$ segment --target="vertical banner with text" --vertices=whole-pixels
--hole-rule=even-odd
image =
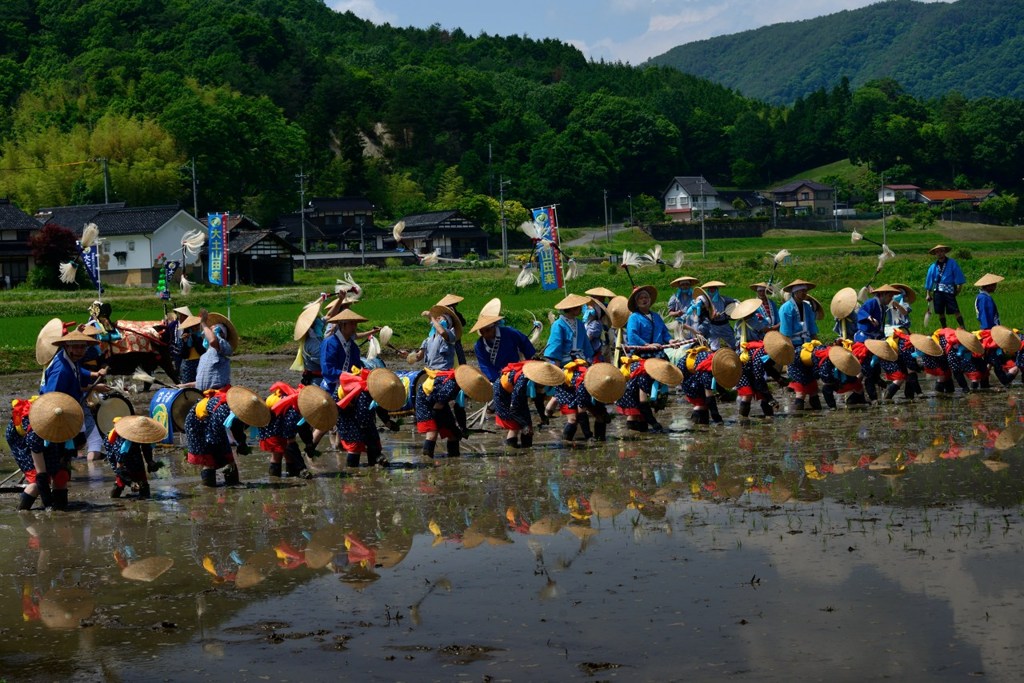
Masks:
[[[227,225],[227,214],[216,214],[210,213],[208,217],[208,279],[210,284],[221,286],[229,284],[228,264],[229,260]]]
[[[556,210],[554,206],[531,209],[535,226],[540,237],[543,242],[537,247],[537,255],[541,285],[543,290],[555,290],[563,287],[563,281],[560,251],[558,247],[558,234]]]

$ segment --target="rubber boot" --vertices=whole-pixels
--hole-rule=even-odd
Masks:
[[[742,418],[749,418],[750,413],[751,409],[751,403],[746,401],[741,401],[739,404],[739,413]]]
[[[547,415],[545,410],[546,396],[539,392],[534,398],[534,404],[535,410],[538,416],[540,425],[548,425],[550,422],[549,416]]]
[[[708,411],[710,418],[713,421],[717,424],[721,424],[724,422],[722,417],[719,412],[717,405],[717,401],[713,396],[707,400]]]
[[[19,504],[17,510],[30,510],[32,507],[37,497],[26,493],[22,492],[20,496]]]
[[[640,433],[645,433],[649,431],[649,426],[647,422],[638,420],[627,420],[626,422],[627,430]]]
[[[997,362],[991,367],[993,372],[1002,386],[1004,387],[1008,386],[1011,380],[1006,373],[1002,365]]]
[[[53,509],[61,511],[67,510],[69,494],[68,489],[56,489],[52,491],[53,503]]]
[[[822,407],[820,397],[819,395],[815,394],[809,398],[809,403],[810,409],[815,410],[821,410]]]
[[[961,373],[954,374],[954,378],[961,389],[965,393],[969,393],[970,389],[966,377]]]
[[[439,431],[443,429],[447,430],[458,438],[462,438],[462,433],[455,421],[454,417],[450,409],[446,405],[441,408],[434,408],[432,412],[435,423]]]
[[[594,426],[594,441],[603,442],[607,440],[607,428],[608,422],[603,419],[596,419]],[[532,441],[532,435],[531,437],[531,443]]]
[[[367,447],[367,462],[369,467],[374,467],[378,465],[387,466],[389,463],[383,456],[382,450],[375,445]],[[309,472],[309,470],[305,470],[304,478],[311,478],[312,476]]]
[[[794,411],[805,411],[805,398],[796,398],[794,401]]]
[[[454,414],[455,422],[459,429],[462,435],[462,438],[468,438],[469,432],[467,422],[467,415],[465,407],[457,404],[452,405],[452,410]]]
[[[510,448],[516,449],[519,448],[519,441],[517,436],[513,436],[505,439],[505,444]]]
[[[448,439],[447,442],[447,456],[450,458],[456,458],[461,457],[460,443],[458,439]]]
[[[268,474],[272,477],[282,477],[282,462],[271,462],[269,465]]]
[[[876,383],[877,379],[874,375],[864,378],[864,390],[869,402],[874,402],[878,400]]]
[[[111,490],[110,494],[110,498],[115,499],[120,498],[123,492],[125,487],[123,485],[115,483]]]
[[[360,453],[348,453],[346,456],[346,466],[350,468],[359,468]]]
[[[846,401],[847,406],[854,405],[866,405],[868,402],[865,397],[863,393],[851,392]]]
[[[577,429],[576,423],[567,423],[563,426],[562,435],[563,441],[571,443],[575,436]]]
[[[589,440],[593,436],[591,428],[589,415],[581,412],[577,416],[577,423],[584,439]]]
[[[522,448],[532,448],[534,435],[532,433],[526,434],[520,433],[519,437],[520,439],[520,443]]]
[[[435,451],[437,442],[430,440],[424,440],[423,447],[422,455],[426,457],[433,459],[435,456]]]
[[[653,433],[664,433],[664,429],[657,419],[654,414],[653,408],[650,403],[640,403],[638,409],[649,427],[649,431]]]
[[[288,475],[308,479],[312,477],[302,456],[301,452],[297,443],[293,441],[287,444],[284,456],[285,460],[285,468]]]
[[[832,387],[826,385],[822,389],[822,395],[824,396],[826,405],[832,410],[836,410],[837,407],[834,390]]]
[[[765,417],[774,417],[774,408],[771,401],[767,399],[760,400],[760,407],[762,412]]]
[[[696,424],[703,425],[710,425],[710,418],[708,410],[694,410],[691,417]]]
[[[216,470],[209,468],[205,468],[200,471],[201,482],[204,486],[211,487],[217,487],[216,474]]]
[[[923,394],[923,390],[920,384],[919,376],[915,373],[912,373],[907,376],[906,382],[912,386],[912,392],[914,396],[921,395]]]
[[[143,500],[150,499],[151,495],[151,491],[150,486],[148,482],[144,482],[139,484],[139,488],[137,498]]]
[[[52,508],[54,503],[51,488],[51,481],[49,473],[37,473],[35,482],[39,489],[38,495],[44,508]]]
[[[900,388],[900,385],[893,381],[886,389],[884,396],[888,400],[892,400]]]
[[[241,481],[238,476],[238,465],[231,465],[228,469],[224,470],[224,486],[236,486],[241,483]]]

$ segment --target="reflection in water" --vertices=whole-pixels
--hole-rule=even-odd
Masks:
[[[339,479],[324,461],[313,466],[322,475],[307,483],[265,483],[260,456],[242,460],[244,487],[206,491],[168,449],[169,467],[153,478],[154,500],[111,503],[103,497],[110,483],[81,464],[72,495],[85,502],[74,513],[19,513],[0,505],[0,538],[8,550],[0,561],[1,671],[19,671],[17,679],[48,680],[85,671],[102,678],[115,667],[127,681],[159,672],[170,679],[222,680],[245,668],[247,677],[292,678],[298,661],[306,678],[336,677],[339,666],[358,667],[370,679],[452,678],[448,665],[469,676],[564,678],[595,670],[643,679],[714,678],[747,671],[761,678],[819,674],[823,666],[846,672],[843,678],[884,675],[915,678],[942,673],[1012,677],[1022,663],[1018,643],[1024,612],[1016,582],[1024,539],[1019,505],[1024,498],[1024,425],[1015,396],[993,393],[961,400],[939,400],[693,431],[566,451],[547,449],[500,457],[465,458],[425,468],[365,472]],[[474,435],[480,453],[501,453],[501,444]]]

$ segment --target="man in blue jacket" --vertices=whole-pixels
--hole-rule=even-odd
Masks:
[[[959,308],[956,298],[966,281],[965,277],[956,261],[948,257],[951,247],[940,244],[929,250],[929,253],[936,256],[936,261],[930,266],[926,276],[925,287],[927,294],[926,299],[933,304],[935,313],[939,316],[941,327],[946,328],[946,313],[955,314],[959,327],[965,328],[964,320]]]

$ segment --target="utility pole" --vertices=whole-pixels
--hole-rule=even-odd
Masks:
[[[198,209],[197,186],[197,180],[195,163],[195,159],[193,155],[190,166],[192,178],[192,188],[194,204],[194,217],[198,219]]]
[[[108,159],[103,157],[92,159],[92,160],[100,162],[104,185],[104,203],[109,204],[109,178]]]
[[[360,215],[355,217],[358,223],[360,232],[360,242],[361,264],[363,266],[365,266],[365,252],[364,229],[365,215]]]
[[[504,190],[507,185],[511,184],[512,180],[505,180],[503,176],[499,176],[500,210],[501,231],[502,239],[502,253],[503,265],[508,266],[508,251],[507,230],[504,206]]]
[[[885,203],[885,187],[884,172],[881,175],[881,201],[882,219],[883,245],[887,244],[886,233]]]
[[[608,193],[607,189],[603,190],[604,202],[604,219],[606,230],[606,239],[610,244],[610,230],[608,218],[608,212],[607,199]]]
[[[700,215],[701,221],[701,236],[702,258],[706,257],[705,219],[704,180],[702,175],[699,180],[701,211]]]
[[[631,192],[628,196],[629,200],[629,204],[630,212],[629,211],[630,219],[630,226],[632,227],[634,226],[633,205]]]
[[[303,255],[303,270],[307,269],[307,248],[306,237],[305,214],[305,203],[304,198],[306,175],[300,165],[300,173],[295,176],[299,181],[300,187],[300,208],[301,244]]]

